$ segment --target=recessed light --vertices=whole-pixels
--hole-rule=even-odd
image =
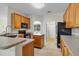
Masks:
[[[38,9],[42,8],[46,5],[43,3],[32,3],[32,6]]]

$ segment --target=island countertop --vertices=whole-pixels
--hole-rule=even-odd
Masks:
[[[34,41],[26,38],[19,38],[15,37],[17,38],[12,38],[8,37],[0,36],[0,49],[7,49],[11,47],[15,46],[24,42],[26,42],[26,44],[32,41]]]
[[[68,36],[64,35],[61,35],[64,39],[65,42],[71,51],[74,57],[75,56],[79,56],[79,36],[75,35]]]

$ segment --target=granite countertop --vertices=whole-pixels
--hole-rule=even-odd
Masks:
[[[60,35],[63,36],[65,42],[73,54],[73,56],[79,56],[79,36],[75,35],[68,36],[64,35]]]
[[[26,44],[27,44],[33,41],[33,39],[21,38],[19,38],[15,37],[17,38],[12,38],[8,37],[0,36],[0,49],[7,49],[11,47],[15,46],[22,43],[23,45],[23,43]]]

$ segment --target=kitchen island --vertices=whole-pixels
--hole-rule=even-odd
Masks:
[[[64,39],[64,41],[67,46],[71,52],[73,56],[79,56],[79,36],[78,35],[74,35],[68,36],[69,35],[65,36],[67,35],[61,35]]]
[[[0,56],[22,56],[22,50],[23,46],[28,44],[32,42],[33,40],[34,39],[21,38],[15,37],[17,38],[12,38],[8,37],[0,36]]]

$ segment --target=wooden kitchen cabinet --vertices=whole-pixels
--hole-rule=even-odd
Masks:
[[[34,56],[34,43],[32,42],[30,43],[26,44],[28,45],[23,46],[22,51],[22,55],[25,56]]]
[[[74,27],[75,27],[75,5],[74,4],[70,4],[69,9],[69,13],[68,18],[69,16],[68,22],[69,20],[69,25],[65,27],[71,28]]]
[[[61,37],[60,46],[62,55],[64,56],[68,56],[72,55],[71,51],[70,50],[66,44],[63,37]]]
[[[69,4],[69,5],[64,15],[64,20],[66,23],[66,28],[72,28],[79,27],[79,3],[73,3]]]
[[[22,23],[26,23],[26,17],[22,16]]]
[[[28,28],[27,29],[31,28],[30,27],[30,18],[20,15],[16,13],[12,13],[11,20],[12,18],[12,27],[15,29],[21,29],[21,24],[23,23],[27,24]]]
[[[28,26],[29,29],[30,27],[30,18],[26,17],[23,16],[22,19],[22,23],[26,23]]]
[[[45,47],[44,46],[44,35],[33,35],[34,43],[34,47],[41,48]]]
[[[76,22],[75,15],[75,4],[69,4],[69,5],[64,15],[64,20],[66,24],[66,28],[71,28],[75,27],[75,20]]]
[[[30,30],[30,18],[27,18],[28,29],[29,28]]]
[[[12,27],[18,29],[22,28],[21,27],[21,15],[14,13],[12,15]]]

